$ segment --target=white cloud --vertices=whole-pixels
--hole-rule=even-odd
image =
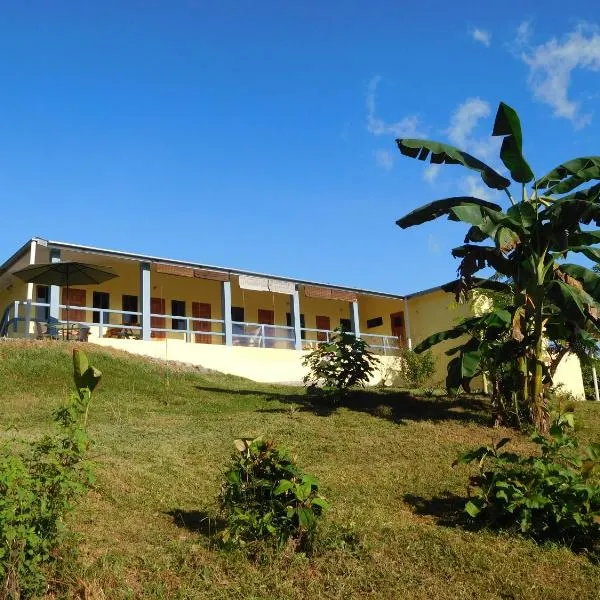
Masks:
[[[554,116],[565,118],[571,121],[576,128],[583,128],[591,122],[592,114],[581,112],[580,102],[569,98],[569,88],[573,71],[578,69],[596,72],[600,71],[600,35],[597,29],[586,25],[580,25],[572,32],[566,35],[560,43],[555,37],[543,44],[533,47],[521,54],[521,58],[529,67],[528,83],[536,99],[552,107]],[[525,28],[526,34],[529,28]]]
[[[480,120],[489,116],[491,112],[490,105],[485,101],[478,97],[468,99],[457,107],[451,117],[449,128],[445,132],[452,143],[462,148],[468,145],[470,141],[472,132]]]
[[[389,150],[384,149],[380,149],[375,151],[375,155],[376,161],[378,166],[388,171],[392,169],[394,165],[395,158]]]
[[[521,22],[517,29],[516,37],[514,41],[514,45],[520,48],[529,45],[531,38],[533,34],[533,29],[532,24],[530,20],[526,20]]]
[[[419,118],[415,115],[408,115],[396,122],[388,123],[376,116],[376,93],[378,84],[381,80],[381,76],[376,76],[371,79],[368,85],[366,101],[367,113],[367,128],[369,132],[376,136],[385,135],[392,135],[396,137],[415,138],[421,137],[424,135],[419,129]]]
[[[474,40],[482,44],[487,47],[490,47],[491,43],[491,35],[488,31],[476,28],[471,31],[471,35]]]
[[[440,245],[439,241],[434,235],[430,234],[429,233],[428,240],[428,250],[430,254],[439,254],[440,252]]]
[[[482,182],[479,176],[473,175],[469,175],[461,178],[459,185],[462,192],[469,196],[471,196],[485,200],[490,200],[491,196],[490,191]]]
[[[435,181],[439,173],[441,168],[441,164],[430,164],[425,167],[423,172],[423,176],[424,180],[431,184]]]

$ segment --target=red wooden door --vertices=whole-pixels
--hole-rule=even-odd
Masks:
[[[211,319],[211,303],[192,302],[192,317],[206,319]],[[201,321],[192,321],[192,329],[195,331],[199,331],[210,332],[212,328],[212,323]],[[205,343],[209,344],[212,343],[212,335],[200,334],[195,334],[195,343]]]
[[[154,314],[165,314],[165,299],[151,297],[150,305],[151,313]],[[163,317],[151,317],[151,328],[166,328],[166,319]],[[159,339],[164,339],[166,336],[166,332],[162,331],[151,331],[151,337]]]
[[[330,330],[330,316],[322,316],[316,315],[316,329]],[[328,337],[327,333],[323,332],[317,332],[317,341],[327,341]]]
[[[269,309],[258,309],[258,323],[265,325],[274,325],[274,311]],[[264,327],[264,335],[266,338],[275,337],[275,332],[274,327]],[[270,339],[264,339],[264,347],[273,347],[276,340]]]
[[[404,312],[397,312],[390,315],[392,336],[394,336],[398,338],[400,344],[404,344],[405,337]]]
[[[62,304],[66,305],[70,307],[75,306],[86,307],[86,289],[69,288],[68,293],[67,292],[67,288],[62,288]],[[72,322],[86,322],[86,310],[74,310],[70,308],[68,310],[63,308],[63,320],[68,320]]]

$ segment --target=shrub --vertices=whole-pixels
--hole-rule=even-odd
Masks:
[[[555,417],[548,438],[534,432],[531,440],[540,447],[541,455],[524,457],[514,453],[500,451],[510,439],[505,438],[493,446],[484,446],[460,456],[457,463],[479,462],[479,474],[471,478],[471,487],[474,495],[464,508],[470,517],[496,527],[514,529],[539,541],[552,540],[579,548],[597,549],[600,541],[600,444],[589,444],[583,457],[576,454],[577,440],[572,434],[574,423],[572,412]]]
[[[54,412],[54,420],[60,428],[60,433],[29,443],[25,451],[17,452],[6,443],[0,455],[0,578],[3,590],[0,596],[8,598],[27,598],[43,593],[46,587],[46,570],[59,558],[62,544],[66,542],[68,534],[64,521],[65,517],[74,508],[76,501],[88,488],[92,481],[90,465],[85,458],[90,442],[86,432],[86,421],[91,395],[100,378],[100,372],[90,366],[84,353],[74,349],[73,358],[75,383],[77,391],[72,393],[68,401]]]
[[[330,341],[322,344],[303,359],[303,365],[309,368],[309,372],[304,378],[304,384],[310,388],[321,386],[325,391],[336,392],[338,396],[343,396],[350,388],[358,385],[363,386],[367,383],[377,367],[380,363],[379,359],[370,352],[366,342],[340,327],[334,330]]]
[[[318,483],[313,477],[303,474],[286,452],[276,447],[274,443],[257,438],[253,440],[236,440],[235,444],[238,451],[233,455],[231,464],[227,470],[219,499],[226,526],[222,534],[222,539],[226,546],[245,546],[250,543],[262,541],[273,543],[279,549],[290,539],[295,541],[299,547],[309,548],[318,523],[317,519],[329,505],[320,493]]]
[[[408,348],[402,348],[395,365],[392,369],[391,376],[392,383],[395,387],[410,388],[422,388],[425,383],[429,381],[435,372],[435,360],[431,351],[427,351],[419,354]]]

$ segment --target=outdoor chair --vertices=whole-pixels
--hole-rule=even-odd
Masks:
[[[76,341],[83,342],[87,342],[90,334],[90,328],[86,326],[82,326],[78,328],[77,334]]]
[[[35,332],[37,340],[52,339],[58,339],[58,334],[55,328],[53,333],[51,332],[49,324],[35,320]],[[44,325],[46,326],[44,329]]]
[[[58,339],[59,337],[57,326],[59,322],[55,317],[49,317],[48,320],[47,327],[45,335],[51,339]]]

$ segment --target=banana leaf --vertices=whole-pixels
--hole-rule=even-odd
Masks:
[[[589,169],[600,166],[600,156],[592,156],[590,157],[580,157],[563,163],[555,168],[538,180],[533,184],[539,189],[546,189],[557,185],[564,180],[572,176],[581,177],[584,172]]]
[[[503,102],[501,102],[498,108],[492,134],[492,136],[505,136],[501,147],[500,156],[502,161],[511,173],[511,177],[516,181],[520,183],[527,183],[534,179],[533,173],[522,153],[522,134],[520,121],[518,115],[515,110]]]
[[[430,221],[445,215],[450,215],[452,209],[463,206],[479,206],[491,209],[497,211],[501,211],[501,207],[494,203],[476,198],[467,196],[454,197],[438,200],[419,207],[396,221],[396,224],[403,229]],[[453,215],[452,220],[457,220],[457,217]]]
[[[582,285],[584,290],[596,301],[600,301],[600,275],[591,270],[576,264],[564,263],[560,265],[560,270],[566,273],[579,281]]]
[[[455,147],[438,142],[428,140],[416,139],[397,139],[396,142],[400,151],[403,155],[422,160],[426,160],[431,151],[430,163],[435,164],[460,164],[468,168],[479,172],[484,183],[489,187],[493,189],[503,190],[509,187],[511,182],[486,164],[469,154]]]

